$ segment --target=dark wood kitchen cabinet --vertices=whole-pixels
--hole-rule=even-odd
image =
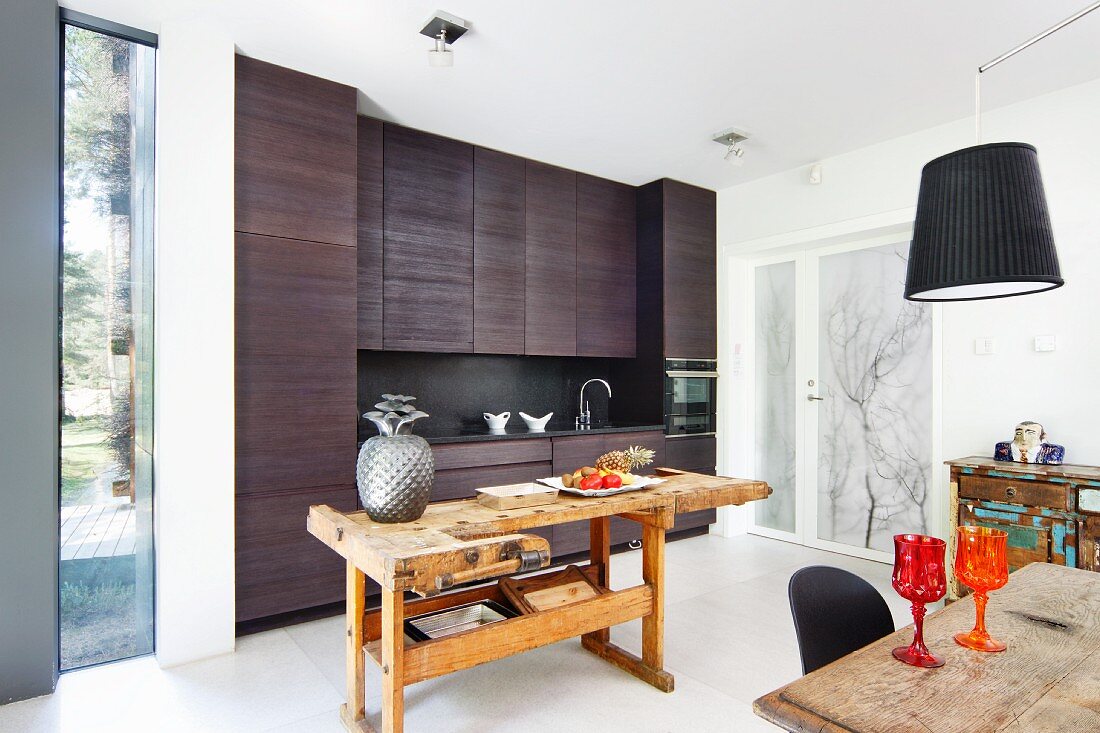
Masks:
[[[379,120],[360,116],[358,120],[357,145],[357,209],[357,349],[383,349],[383,123]]]
[[[356,283],[354,275],[357,251],[353,248],[240,233],[235,234],[235,332],[238,355],[270,355],[305,354],[321,357],[336,357],[354,360]]]
[[[473,307],[474,353],[523,354],[525,342],[526,232],[525,160],[515,156],[478,147],[474,149]]]
[[[717,309],[716,280],[717,271],[716,228],[716,193],[712,191],[665,179],[663,186],[664,245],[663,249],[664,335],[664,358],[693,359],[717,359],[716,330]]]
[[[573,356],[577,354],[577,174],[573,171],[529,160],[526,164],[526,270],[525,353],[532,355]]]
[[[304,518],[311,503],[328,503],[355,508],[356,403],[357,133],[355,89],[243,57],[236,58],[235,330],[236,620],[245,621],[340,600],[344,594],[343,569],[305,529]]]
[[[349,246],[356,245],[356,89],[241,55],[236,56],[235,132],[235,231]]]
[[[666,440],[666,459],[670,467],[708,475],[714,475],[716,468],[716,438],[712,436],[687,436],[683,437],[674,437]]]
[[[631,446],[641,446],[655,451],[654,462],[648,468],[666,466],[666,437],[661,431],[643,431],[639,432],[606,433],[578,436],[566,436],[553,439],[553,466],[554,474],[560,474],[586,466],[593,466],[600,455],[615,450],[621,450]]]
[[[604,433],[586,436],[570,436],[553,439],[553,467],[555,476],[586,466],[593,466],[600,455],[613,450],[620,450],[630,446],[639,445],[656,451],[654,461],[649,468],[666,465],[666,439],[664,434],[658,430],[633,433]],[[589,523],[584,521],[555,525],[553,550],[556,555],[569,555],[586,550],[589,546]],[[641,535],[641,529],[638,523],[612,516],[611,521],[612,545],[619,545],[639,539]]]
[[[357,506],[357,492],[353,486],[327,487],[263,494],[238,502],[236,521],[236,618],[239,622],[343,600],[345,563],[304,530],[304,518],[313,504],[327,504],[341,511],[354,511]]]
[[[577,356],[635,357],[636,301],[636,254],[635,187],[583,174],[577,174]]]
[[[473,145],[394,125],[383,124],[383,345],[386,350],[464,352],[473,352]]]

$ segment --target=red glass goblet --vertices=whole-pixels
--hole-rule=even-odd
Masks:
[[[941,599],[946,591],[945,553],[947,544],[938,538],[916,534],[901,534],[894,537],[895,559],[892,585],[898,593],[912,604],[911,609],[915,624],[915,633],[912,645],[893,649],[893,656],[901,661],[914,666],[930,668],[944,666],[945,660],[927,650],[923,637],[923,623],[926,612],[925,604]]]
[[[957,539],[954,569],[957,578],[973,589],[976,614],[976,625],[970,632],[956,634],[954,638],[957,643],[968,648],[985,652],[1000,652],[1007,648],[1006,644],[991,637],[985,627],[985,611],[989,591],[996,590],[1004,586],[1008,579],[1007,546],[1007,531],[979,526],[959,526],[957,530]]]

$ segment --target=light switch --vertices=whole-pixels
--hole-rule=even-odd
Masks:
[[[974,340],[974,353],[977,355],[989,355],[995,353],[996,345],[995,340],[990,337],[981,337]]]
[[[1039,352],[1052,352],[1056,350],[1056,335],[1041,335],[1034,338],[1034,351]]]

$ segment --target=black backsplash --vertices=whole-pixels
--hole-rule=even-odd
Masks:
[[[360,415],[372,409],[382,393],[398,393],[417,396],[416,405],[431,416],[417,422],[414,432],[425,437],[454,435],[473,429],[485,429],[482,413],[512,412],[509,428],[523,427],[520,410],[537,418],[554,411],[551,425],[572,427],[578,410],[579,389],[587,379],[600,378],[610,381],[610,360],[605,358],[551,357],[362,351],[358,351],[358,407]],[[591,385],[586,392],[594,422],[604,422],[615,417],[612,399],[610,416],[606,392],[601,385]],[[376,433],[374,426],[360,418],[360,441]],[[655,415],[652,422],[659,423],[662,416]]]

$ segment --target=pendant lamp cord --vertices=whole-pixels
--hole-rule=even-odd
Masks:
[[[980,80],[981,74],[1025,49],[1058,31],[1095,10],[1100,9],[1100,0],[1098,0],[1081,10],[988,62],[978,67],[975,79],[975,124],[977,143],[981,144],[982,139],[980,89]]]

